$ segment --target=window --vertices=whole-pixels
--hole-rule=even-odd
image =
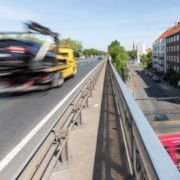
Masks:
[[[173,37],[171,37],[171,42],[173,42]]]
[[[179,56],[177,56],[177,62],[179,62]]]
[[[177,35],[177,41],[179,41],[179,35]]]
[[[176,41],[176,36],[174,36],[174,41]]]
[[[58,54],[64,57],[68,57],[68,53],[60,53]]]
[[[174,62],[176,62],[176,56],[174,56]]]
[[[174,66],[174,71],[176,71],[176,66]]]
[[[177,73],[179,73],[179,67],[177,65]]]
[[[176,51],[176,46],[174,46],[174,51]]]
[[[177,45],[177,51],[179,51],[179,45]]]

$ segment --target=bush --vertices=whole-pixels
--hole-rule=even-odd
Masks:
[[[176,74],[176,72],[172,69],[168,69],[166,73],[164,75],[164,80],[166,81],[170,81],[170,77],[174,74]]]
[[[178,80],[180,80],[180,73],[174,73],[176,74],[172,74],[170,77],[170,84],[171,84],[176,87],[178,83]]]

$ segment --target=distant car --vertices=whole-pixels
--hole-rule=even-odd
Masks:
[[[165,115],[157,115],[154,117],[154,121],[165,121],[170,119]]]
[[[136,76],[137,74],[137,72],[133,72],[133,76]]]
[[[102,60],[103,58],[102,57],[98,57],[98,60]]]
[[[159,83],[161,82],[160,78],[157,76],[153,76],[152,79],[154,82]]]

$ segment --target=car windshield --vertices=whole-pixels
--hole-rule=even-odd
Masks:
[[[158,115],[157,118],[159,120],[169,120],[169,118],[165,115]]]

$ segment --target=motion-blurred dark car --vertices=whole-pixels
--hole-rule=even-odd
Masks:
[[[98,60],[102,60],[103,58],[102,57],[98,57]]]
[[[154,121],[165,121],[170,119],[165,115],[157,115],[154,117]]]
[[[160,78],[157,76],[153,76],[152,79],[154,82],[159,83],[161,82]]]
[[[52,66],[56,64],[57,62],[56,58],[56,54],[53,53],[49,51],[45,52],[44,56],[38,61],[33,61],[38,52],[42,45],[42,44],[30,40],[26,40],[6,39],[1,39],[0,42],[0,67],[22,68],[33,69],[41,68],[45,66]]]

